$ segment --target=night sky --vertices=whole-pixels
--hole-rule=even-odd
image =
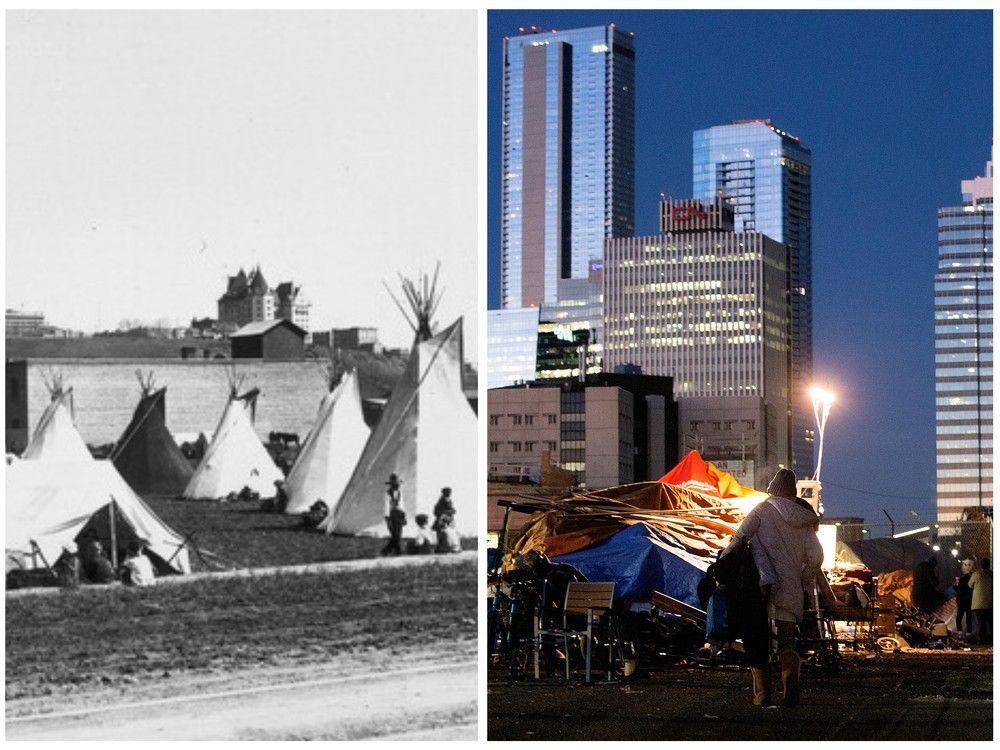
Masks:
[[[636,36],[636,232],[640,235],[656,234],[659,193],[679,198],[691,196],[692,131],[739,119],[768,118],[811,150],[813,202],[814,380],[836,392],[838,398],[827,423],[822,475],[827,516],[864,516],[873,537],[888,534],[887,511],[899,530],[935,520],[933,276],[937,266],[936,210],[961,203],[960,181],[983,174],[993,138],[992,19],[991,11],[490,11],[488,21],[488,200],[489,308],[499,308],[499,185],[502,40],[522,26],[565,29],[613,23]]]

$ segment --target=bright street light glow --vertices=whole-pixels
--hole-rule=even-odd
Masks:
[[[833,393],[824,388],[814,385],[809,388],[809,393],[812,403],[819,434],[819,445],[817,463],[813,479],[819,482],[823,453],[825,425],[834,399]]]

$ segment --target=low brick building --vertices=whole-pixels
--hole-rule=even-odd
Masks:
[[[306,331],[288,320],[279,319],[267,321],[260,321],[247,324],[230,336],[232,358],[253,358],[269,360],[300,360],[304,358]]]

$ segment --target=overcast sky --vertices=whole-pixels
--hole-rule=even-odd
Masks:
[[[187,323],[193,316],[214,316],[228,276],[258,263],[271,286],[293,279],[312,303],[311,328],[375,324],[384,343],[408,347],[412,334],[382,285],[383,279],[398,293],[397,271],[412,278],[442,262],[439,284],[446,289],[437,319],[441,326],[464,314],[467,358],[473,359],[477,344],[477,28],[475,11],[420,12],[234,11],[7,11],[6,305],[44,312],[52,324],[89,331],[116,327],[123,318]]]

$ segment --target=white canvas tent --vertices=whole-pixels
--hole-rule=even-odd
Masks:
[[[58,389],[52,393],[52,399],[40,418],[30,441],[20,457],[27,460],[64,461],[89,461],[94,460],[84,440],[74,425],[71,409],[72,397],[72,387],[63,391]]]
[[[189,557],[181,537],[163,523],[128,485],[110,461],[89,459],[85,461],[19,461],[6,466],[6,488],[5,548],[9,559],[35,559],[36,566],[42,566],[38,552],[50,566],[58,559],[64,546],[71,545],[85,527],[94,528],[104,540],[110,539],[112,528],[118,547],[125,547],[129,539],[145,540],[149,552],[159,558],[156,562],[182,573],[190,572]]]
[[[274,481],[283,480],[284,476],[264,447],[253,426],[251,416],[256,396],[255,391],[240,397],[231,395],[205,454],[183,493],[183,497],[189,499],[222,499],[233,493],[238,493],[246,487],[264,497],[273,497],[275,493]]]
[[[462,318],[443,331],[426,340],[415,343],[405,370],[397,384],[340,500],[320,527],[328,533],[387,535],[384,513],[386,483],[390,474],[395,473],[401,481],[401,497],[408,524],[404,529],[404,536],[412,534],[415,527],[414,515],[425,512],[432,520],[434,507],[444,486],[451,487],[456,513],[456,528],[463,537],[477,534],[477,418],[462,391]]]
[[[344,374],[335,388],[326,395],[321,403],[315,424],[300,451],[296,461],[286,480],[285,488],[288,498],[286,513],[298,514],[308,510],[317,500],[323,500],[331,510],[340,498],[350,478],[370,435],[370,430],[363,418],[359,380],[355,370]]]

